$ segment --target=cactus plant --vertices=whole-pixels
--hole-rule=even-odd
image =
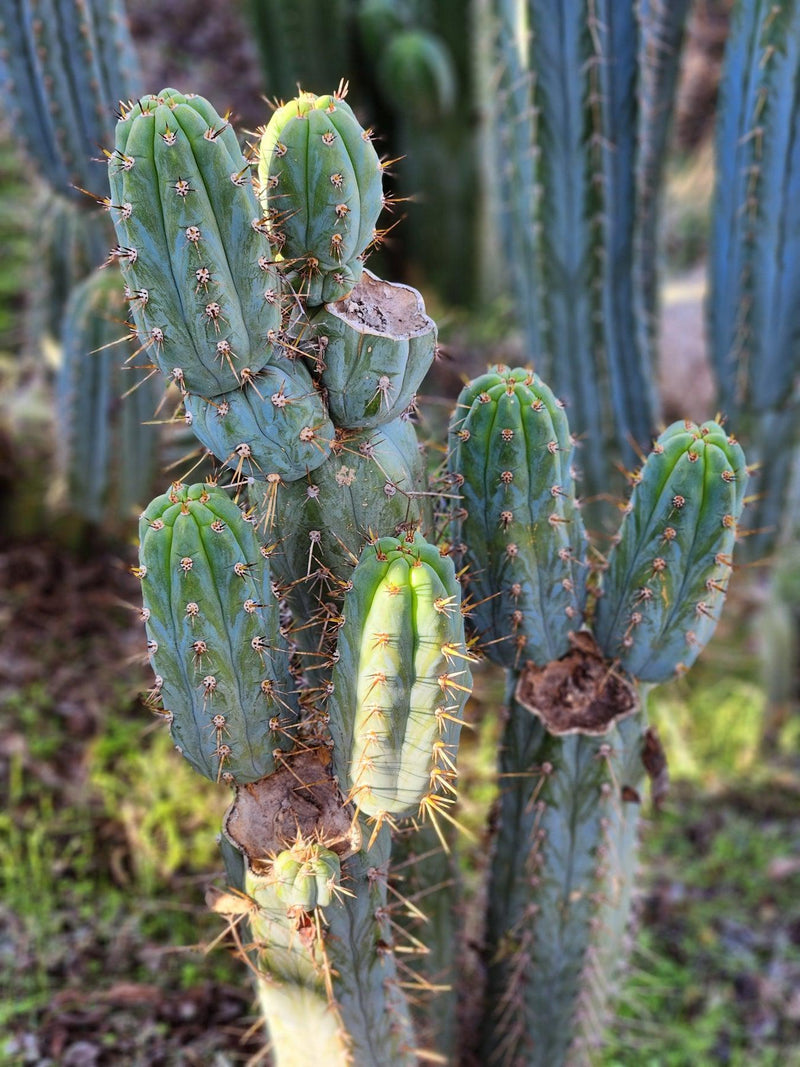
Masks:
[[[107,257],[113,232],[105,210],[111,200],[92,191],[102,173],[97,154],[114,137],[114,102],[138,94],[138,67],[121,0],[2,0],[0,7],[0,97],[16,138],[30,161],[31,183],[42,186],[41,233],[37,234],[39,275],[28,307],[28,346],[41,364],[56,342],[60,369],[53,385],[56,424],[65,444],[54,449],[67,489],[58,495],[59,505],[83,523],[118,533],[120,520],[129,521],[129,509],[143,504],[152,491],[160,444],[159,431],[143,423],[152,421],[158,402],[151,382],[120,373],[120,342],[126,342],[125,311],[119,300],[119,290],[95,273]]]
[[[158,466],[157,437],[143,431],[143,423],[152,417],[157,405],[153,380],[137,380],[122,367],[119,342],[124,337],[125,306],[117,277],[104,271],[96,271],[71,291],[62,323],[61,360],[56,379],[56,409],[60,447],[59,462],[64,476],[64,501],[79,502],[85,520],[98,524],[127,523],[150,495]]]
[[[521,5],[509,0],[498,0],[493,6],[496,21],[499,82],[497,127],[508,258],[528,351],[535,353],[541,373],[570,408],[573,430],[593,443],[578,459],[585,478],[584,491],[591,499],[608,492],[612,456],[633,463],[633,441],[644,447],[651,437],[658,414],[651,353],[642,349],[636,325],[633,276],[635,220],[636,105],[638,88],[638,28],[635,4],[572,0],[565,4],[534,0]]]
[[[476,1040],[486,1056],[499,1048],[502,1061],[547,1065],[571,1062],[598,1034],[624,953],[636,858],[637,825],[646,760],[646,683],[660,682],[689,667],[714,631],[726,593],[733,538],[742,513],[747,473],[741,448],[715,423],[698,426],[676,423],[661,434],[641,471],[596,599],[594,630],[580,629],[580,611],[572,613],[577,630],[568,631],[557,581],[574,552],[547,550],[555,534],[541,518],[518,543],[513,563],[527,574],[539,567],[550,583],[539,597],[549,630],[544,638],[522,618],[526,662],[509,662],[506,719],[500,754],[501,795],[488,898],[485,957],[489,976]],[[477,408],[492,404],[485,377],[464,392],[475,398],[465,419],[457,408],[451,433],[458,444],[451,454],[451,478],[466,486],[471,457],[457,437]],[[480,632],[488,648],[515,635],[508,618],[502,614]],[[497,391],[497,379],[510,396],[522,375],[503,369],[488,381]],[[531,477],[540,472],[542,445],[527,456]],[[501,572],[494,580],[495,596],[507,588],[508,577]],[[561,482],[558,494],[574,500],[574,487]],[[476,552],[468,564],[485,580]],[[570,577],[566,589],[574,596],[575,584]]]
[[[716,624],[747,475],[741,450],[716,424],[670,426],[645,462],[601,585],[594,580],[572,472],[573,444],[562,403],[531,369],[497,366],[464,387],[451,423],[445,500],[456,498],[448,540],[438,539],[409,402],[432,356],[436,333],[417,294],[396,288],[362,272],[365,233],[341,257],[356,257],[322,310],[329,265],[304,235],[330,243],[329,134],[361,137],[341,98],[303,95],[277,112],[282,131],[261,138],[260,185],[269,192],[272,163],[283,158],[302,209],[274,262],[260,244],[276,237],[277,214],[270,200],[254,228],[246,166],[230,177],[236,137],[207,101],[164,90],[123,111],[110,168],[118,246],[136,331],[146,340],[161,320],[162,340],[188,338],[177,377],[174,357],[159,359],[163,372],[181,383],[190,424],[221,464],[217,484],[175,485],[146,509],[140,527],[140,567],[151,660],[157,676],[150,700],[169,720],[177,745],[201,774],[234,790],[220,839],[231,888],[214,905],[221,914],[248,923],[250,960],[278,1065],[308,1062],[309,1053],[334,1064],[409,1064],[441,1053],[418,1045],[413,1024],[454,1057],[455,1030],[410,1003],[401,987],[400,936],[419,949],[419,895],[430,896],[439,935],[455,941],[447,894],[459,738],[476,649],[506,668],[508,685],[500,766],[502,778],[484,935],[486,987],[476,991],[470,1053],[559,1067],[603,1011],[618,968],[629,911],[647,740],[646,687],[689,664]],[[203,374],[203,303],[180,245],[190,221],[182,203],[156,211],[164,192],[153,159],[183,138],[198,140],[193,181],[203,179],[201,232],[212,232],[220,257],[232,234],[247,235],[245,264],[219,276],[242,350],[266,357],[256,370],[193,392]],[[414,895],[393,918],[392,836],[403,836],[403,865],[424,846],[418,827],[439,843],[406,880]],[[284,421],[262,413],[275,403],[258,386],[283,371],[308,378]],[[457,975],[451,945],[437,945],[415,988]],[[294,450],[301,401],[317,412],[310,459]],[[267,312],[252,280],[260,257],[273,294]],[[309,159],[296,171],[291,147],[305,138]],[[390,378],[384,404],[376,396],[375,376]],[[354,325],[366,300],[372,308],[365,330]],[[642,613],[635,641],[629,641],[632,611]],[[689,611],[695,635],[685,651]],[[225,439],[213,436],[233,414]]]
[[[363,255],[375,239],[377,219],[383,207],[382,165],[366,131],[360,125],[344,98],[347,86],[341,86],[336,93],[319,97],[307,92],[277,109],[262,133],[259,148],[259,177],[262,206],[270,225],[270,237],[281,256],[293,266],[292,277],[310,307],[345,297],[361,277]]]
[[[761,559],[791,535],[797,511],[790,488],[800,426],[796,380],[800,365],[797,342],[800,275],[798,264],[798,190],[800,183],[797,148],[798,114],[796,100],[800,55],[800,5],[794,2],[771,6],[754,0],[740,0],[734,8],[720,93],[721,105],[716,134],[716,186],[709,261],[710,295],[708,310],[710,349],[722,409],[735,423],[751,458],[762,473],[748,523],[747,551],[751,559]]]

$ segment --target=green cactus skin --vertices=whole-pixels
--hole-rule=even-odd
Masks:
[[[460,974],[463,958],[464,922],[466,911],[463,905],[462,882],[459,866],[457,827],[437,827],[415,820],[393,832],[390,883],[401,897],[413,903],[399,910],[395,921],[406,937],[398,933],[397,939],[411,954],[411,966],[418,979],[419,992],[412,1000],[410,1007],[418,1045],[427,1049],[434,1049],[448,1063],[456,1063],[459,1016]],[[446,839],[443,845],[440,834]]]
[[[304,93],[276,110],[262,134],[259,149],[259,177],[262,205],[270,221],[272,241],[290,269],[289,278],[311,307],[347,296],[361,276],[363,255],[374,239],[377,220],[383,206],[382,167],[368,134],[359,124],[341,92],[323,96]]]
[[[774,4],[759,0],[739,0],[733,8],[721,84],[715,151],[716,182],[709,253],[708,335],[710,355],[718,388],[720,409],[733,423],[758,474],[753,502],[745,516],[746,536],[740,549],[748,562],[761,561],[793,537],[795,512],[792,472],[798,458],[800,409],[796,387],[800,366],[797,338],[800,327],[800,113],[797,94],[800,81],[800,4],[795,0]]]
[[[426,315],[421,294],[409,286],[384,282],[366,269],[348,298],[327,305],[311,318],[311,332],[321,368],[320,382],[325,390],[330,411],[337,427],[370,429],[397,418],[414,400],[416,393],[434,358],[437,336],[436,324]]]
[[[609,560],[596,613],[595,635],[606,655],[618,661],[630,675],[644,682],[661,682],[691,666],[714,632],[726,594],[738,524],[742,512],[747,473],[744,455],[738,443],[714,421],[696,425],[688,421],[673,423],[658,439],[635,481],[633,494]]]
[[[633,281],[639,35],[635,0],[491,0],[497,26],[498,99],[495,125],[499,136],[500,181],[505,213],[504,242],[528,351],[536,353],[538,369],[569,408],[573,432],[592,443],[581,456],[585,495],[593,500],[608,492],[612,458],[632,464],[635,453],[630,442],[648,443],[658,418],[652,353],[640,349]]]
[[[13,131],[37,166],[38,174],[57,192],[78,202],[86,200],[81,189],[91,189],[97,174],[92,161],[100,146],[112,140],[114,120],[110,102],[137,95],[137,65],[121,0],[2,0],[0,7],[0,96],[11,115]]]
[[[341,867],[338,854],[317,843],[307,843],[300,840],[276,856],[272,866],[272,875],[275,881],[275,890],[278,900],[287,907],[298,907],[310,913],[317,907],[324,908],[330,904],[341,881]]]
[[[623,960],[636,860],[639,792],[644,775],[641,757],[644,724],[641,713],[622,720],[606,736],[554,735],[512,697],[516,679],[512,672],[507,721],[501,748],[499,826],[490,872],[485,952],[488,976],[479,1041],[486,1062],[524,1063],[530,1067],[558,1067],[588,1059],[585,1044],[599,1039],[608,994]]]
[[[125,311],[119,287],[119,278],[107,271],[96,271],[72,291],[63,324],[61,360],[56,383],[56,408],[60,463],[66,479],[66,504],[70,511],[93,523],[113,526],[119,519],[128,520],[149,499],[158,466],[158,439],[154,428],[141,425],[152,418],[158,402],[153,380],[143,381],[128,397],[123,396],[136,380],[120,366],[122,358],[118,341],[125,336],[123,323]]]
[[[639,6],[640,36],[640,103],[638,119],[639,142],[636,169],[636,192],[639,206],[635,238],[635,278],[641,309],[637,318],[642,333],[640,345],[646,352],[655,344],[658,321],[659,242],[658,229],[663,174],[668,152],[668,140],[674,108],[682,48],[690,0],[642,0]]]
[[[276,1067],[301,1067],[315,1061],[340,1067],[385,1067],[389,1064],[411,1067],[418,1062],[404,999],[398,985],[389,918],[386,887],[390,840],[385,827],[368,851],[363,850],[342,861],[342,881],[352,895],[341,895],[323,908],[325,931],[322,939],[306,912],[286,908],[269,879],[246,874],[246,890],[258,905],[250,920],[260,970],[259,995],[269,1030]]]
[[[248,0],[247,6],[256,41],[261,54],[267,99],[289,99],[297,90],[298,84],[335,84],[343,70],[354,70],[354,60],[349,50],[353,39],[351,20],[353,0],[333,0],[326,4],[324,18],[320,18],[319,0],[295,0],[291,5],[278,0]]]
[[[40,232],[41,249],[40,264],[40,278],[29,294],[26,329],[34,348],[47,338],[58,344],[61,340],[66,306],[73,289],[104,263],[108,252],[110,226],[104,211],[92,214],[80,209],[75,203],[65,197],[53,196],[48,188],[39,208],[43,220]],[[124,334],[125,309],[120,307],[113,313],[120,323],[116,336]],[[116,288],[120,290],[119,277]]]
[[[231,127],[203,98],[165,89],[159,94],[142,97],[117,123],[115,148],[109,159],[111,212],[119,241],[111,256],[119,260],[124,278],[146,324],[144,339],[157,365],[181,390],[216,397],[249,382],[275,355],[273,344],[280,327],[280,289],[248,167]]]
[[[379,58],[377,69],[377,76],[384,95],[425,123],[435,122],[454,110],[458,94],[457,90],[458,80],[452,57],[445,43],[436,35],[418,27],[400,31],[387,42]]]
[[[452,525],[453,549],[468,567],[470,616],[489,658],[512,669],[530,658],[541,665],[564,654],[569,646],[569,634],[581,627],[586,581],[585,532],[576,502],[571,465],[573,446],[562,404],[531,370],[498,366],[468,384],[461,392],[450,427],[449,476],[453,491],[462,497]]]
[[[425,465],[411,420],[401,418],[374,431],[337,431],[331,456],[308,477],[281,486],[276,496],[264,482],[256,481],[249,486],[249,498],[258,522],[269,526],[269,514],[274,511],[274,539],[278,542],[270,558],[272,570],[295,620],[292,636],[301,652],[303,667],[311,669],[314,685],[322,686],[333,662],[341,608],[341,601],[364,545],[376,534],[396,534],[401,529],[408,529],[426,521],[425,497],[426,479]]]
[[[169,492],[153,500],[140,519],[140,568],[148,646],[156,680],[152,697],[165,709],[176,745],[195,769],[214,781],[250,783],[275,770],[275,750],[292,746],[290,730],[296,719],[288,655],[279,633],[278,604],[271,590],[269,566],[251,525],[223,490],[203,483],[187,487],[176,482]]]
[[[183,397],[186,417],[195,435],[219,460],[245,478],[274,481],[275,477],[289,481],[300,478],[323,463],[329,454],[335,430],[304,365],[281,359],[270,363],[250,379],[246,387],[215,396],[203,397],[188,394]]]
[[[436,791],[454,794],[455,763],[463,707],[471,688],[470,657],[465,647],[460,590],[452,562],[418,533],[402,538],[384,537],[364,549],[343,604],[344,622],[339,632],[338,659],[333,672],[333,692],[328,701],[335,767],[341,786],[363,813],[376,819],[409,814],[421,807],[436,811]]]

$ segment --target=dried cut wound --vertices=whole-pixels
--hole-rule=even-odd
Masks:
[[[526,663],[521,673],[515,695],[518,702],[533,714],[537,715],[552,734],[571,734],[602,735],[608,732],[616,722],[640,709],[635,688],[605,660],[592,636],[586,632],[579,632],[571,637],[572,648],[565,656],[541,668],[530,662]]]
[[[316,839],[343,858],[352,855],[360,846],[360,834],[350,808],[344,806],[342,796],[331,775],[329,754],[326,749],[287,754],[281,767],[270,775],[257,781],[237,788],[236,796],[224,819],[224,833],[246,856],[254,873],[266,872],[271,866],[270,855],[284,851],[301,833],[304,839]]]
[[[408,286],[385,282],[366,270],[350,295],[335,303],[327,305],[327,310],[339,315],[355,328],[398,337],[410,337],[427,332],[432,326],[432,322],[424,312],[419,294]]]

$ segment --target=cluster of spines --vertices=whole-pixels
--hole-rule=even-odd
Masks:
[[[66,505],[90,523],[113,523],[114,518],[126,518],[149,497],[158,465],[155,435],[142,433],[142,425],[152,414],[156,402],[151,382],[139,382],[130,397],[124,397],[127,386],[117,344],[123,305],[116,278],[98,270],[73,289],[62,324],[62,355],[56,382],[56,407],[60,445],[59,461],[66,478]]]
[[[137,570],[142,586],[149,655],[156,677],[150,697],[154,710],[163,709],[178,747],[193,766],[208,778],[233,784],[257,780],[275,769],[278,750],[292,748],[296,714],[288,653],[280,635],[278,604],[272,592],[268,562],[253,528],[226,492],[212,485],[200,484],[188,487],[176,482],[167,493],[151,502],[140,521],[140,565]]]
[[[259,148],[259,172],[260,194],[274,248],[298,279],[297,289],[311,306],[345,297],[360,278],[364,254],[377,237],[376,223],[384,202],[382,187],[383,166],[372,145],[369,131],[362,129],[345,100],[346,87],[343,83],[335,93],[319,97],[306,92],[278,109],[262,132]]]
[[[110,254],[121,266],[137,340],[184,395],[187,420],[204,446],[241,478],[298,478],[324,460],[334,433],[321,398],[285,332],[286,306],[247,163],[231,126],[201,97],[166,89],[122,110],[114,152],[108,155],[112,196],[107,201],[120,241]]]
[[[307,841],[299,834],[297,839],[286,849],[276,855],[272,862],[271,876],[275,883],[277,898],[289,908],[300,908],[308,913],[328,906],[340,890],[341,880],[341,866],[338,854],[317,841]]]
[[[451,553],[467,568],[470,616],[487,656],[504,666],[518,669],[527,658],[543,664],[562,655],[568,649],[569,633],[581,627],[586,582],[585,533],[577,504],[572,467],[573,445],[562,404],[532,370],[497,366],[467,385],[461,392],[450,428],[448,479],[451,491],[460,498],[453,516]]]

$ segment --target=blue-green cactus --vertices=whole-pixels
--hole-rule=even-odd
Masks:
[[[259,145],[259,177],[262,206],[269,219],[271,240],[289,268],[289,277],[310,306],[340,299],[349,293],[362,275],[364,253],[374,240],[376,223],[383,206],[382,165],[370,140],[369,132],[362,128],[344,98],[344,89],[322,97],[306,92],[277,109],[264,130]]]
[[[109,157],[110,208],[119,241],[111,256],[119,261],[126,282],[145,324],[139,336],[164,374],[183,391],[215,397],[244,385],[277,354],[274,346],[281,324],[280,284],[274,268],[259,205],[250,181],[250,170],[227,119],[219,116],[203,98],[166,89],[157,94],[141,97],[117,122],[115,146]]]
[[[744,455],[738,443],[716,422],[696,424],[677,422],[660,435],[635,481],[635,488],[605,572],[595,620],[596,638],[608,657],[618,660],[630,675],[644,682],[662,682],[691,666],[716,629],[732,568],[732,553],[743,506],[747,474]]]
[[[470,656],[465,645],[460,593],[452,562],[417,533],[404,538],[383,537],[364,549],[343,604],[344,622],[339,632],[338,657],[332,676],[333,692],[328,702],[336,772],[342,787],[362,812],[378,821],[427,809],[435,818],[437,808],[446,805],[455,793],[456,758],[463,706],[471,690]]]
[[[453,550],[468,568],[470,616],[488,656],[503,666],[519,668],[528,658],[542,664],[561,656],[569,647],[569,634],[581,628],[587,575],[585,532],[577,505],[571,465],[574,448],[562,404],[532,370],[499,366],[469,383],[460,394],[450,427],[449,480],[457,499],[452,528]]]
[[[269,566],[252,526],[224,490],[200,483],[189,487],[177,483],[165,494],[153,500],[140,519],[140,565],[137,572],[141,580],[149,655],[157,679],[152,690],[153,703],[167,715],[175,743],[197,771],[215,781],[246,783],[260,779],[276,768],[275,751],[292,747],[296,719],[294,686],[289,670],[288,652],[280,633],[278,603],[271,589]]]

